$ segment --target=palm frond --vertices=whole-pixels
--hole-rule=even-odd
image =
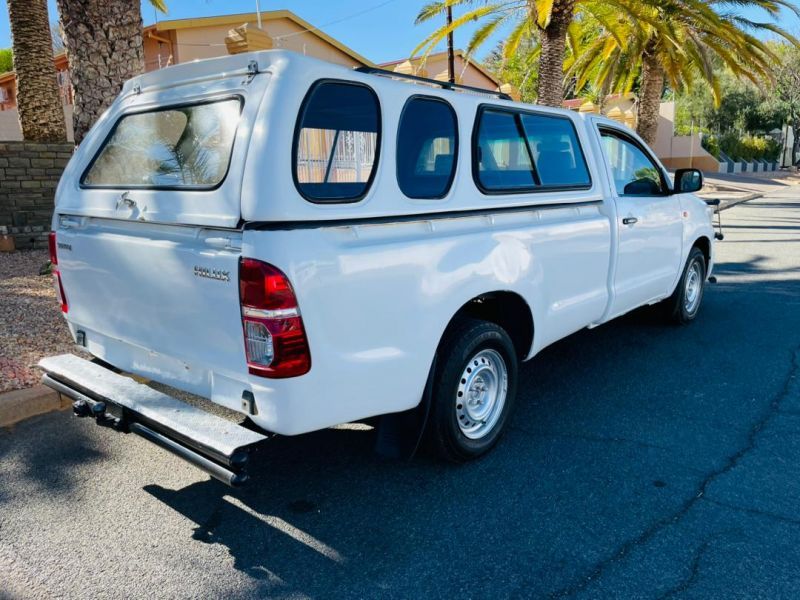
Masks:
[[[457,18],[449,25],[445,25],[437,29],[424,39],[411,53],[412,57],[421,54],[425,59],[437,45],[450,33],[473,20],[478,20],[488,15],[494,14],[500,11],[505,4],[501,2],[499,3],[492,3],[469,11]]]
[[[164,14],[168,13],[167,5],[165,0],[149,0],[149,2],[155,9]]]

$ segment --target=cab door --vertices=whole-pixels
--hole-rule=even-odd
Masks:
[[[615,296],[610,313],[612,317],[668,295],[675,281],[680,268],[683,226],[679,196],[672,194],[662,170],[645,146],[632,136],[617,128],[601,125],[598,130],[610,180],[616,209],[618,240],[613,285]]]

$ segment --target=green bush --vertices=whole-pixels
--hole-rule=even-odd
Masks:
[[[740,160],[749,162],[755,160],[762,160],[773,161],[777,160],[780,155],[781,148],[780,144],[770,137],[761,137],[750,135],[741,136],[732,132],[721,136],[717,142],[718,149],[734,160]]]
[[[775,162],[779,160],[781,155],[782,149],[781,143],[770,137],[765,138],[767,145],[767,149],[765,154],[763,158],[768,161]]]
[[[716,136],[710,135],[705,135],[702,139],[702,147],[713,156],[719,160],[720,154],[720,148],[719,141]]]
[[[0,73],[4,73],[13,70],[13,54],[11,49],[0,49]]]
[[[722,135],[719,139],[719,144],[720,150],[726,154],[729,157],[735,160],[741,159],[743,158],[740,153],[740,135],[732,132]]]

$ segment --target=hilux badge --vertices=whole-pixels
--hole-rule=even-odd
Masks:
[[[206,267],[194,266],[194,274],[195,276],[207,278],[225,282],[230,281],[230,272],[228,271],[214,269],[210,269]]]

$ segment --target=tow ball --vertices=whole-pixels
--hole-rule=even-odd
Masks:
[[[78,418],[93,417],[98,425],[111,428],[117,431],[127,432],[123,419],[107,414],[107,407],[104,401],[91,402],[84,399],[78,399],[73,402],[73,412]]]

